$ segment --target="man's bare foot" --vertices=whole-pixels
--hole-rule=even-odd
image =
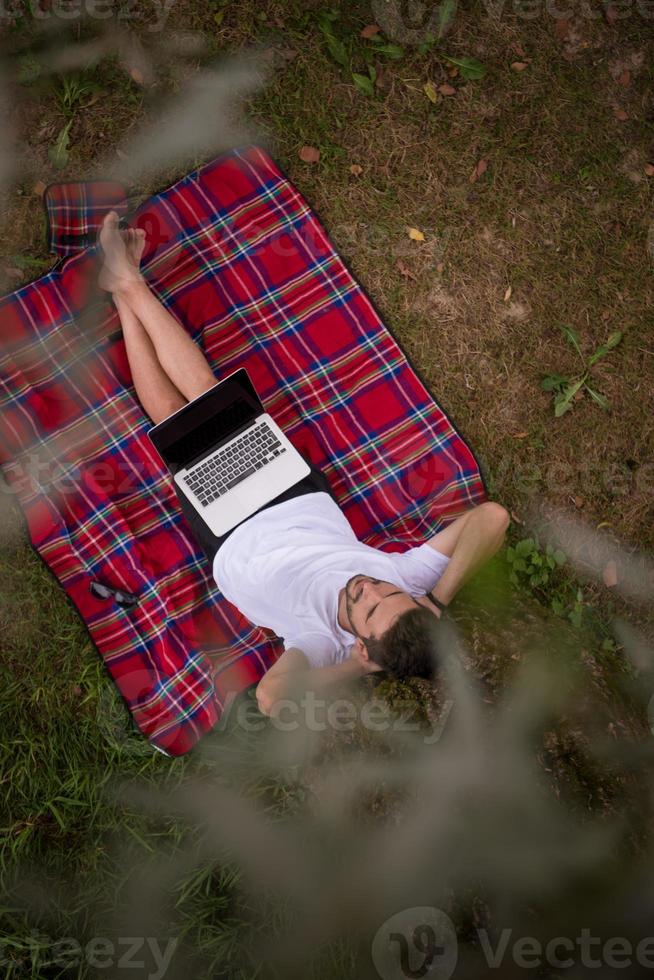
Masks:
[[[145,245],[145,233],[143,229],[129,229],[123,232],[119,228],[119,220],[117,212],[111,211],[104,218],[99,236],[104,258],[103,265],[98,277],[98,287],[112,293],[120,293],[130,286],[144,280],[139,270],[140,261]]]

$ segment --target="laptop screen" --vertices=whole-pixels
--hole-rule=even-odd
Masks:
[[[246,371],[242,369],[216,385],[148,431],[148,435],[162,458],[173,474],[191,462],[197,457],[209,452],[221,442],[227,440],[241,428],[251,424],[264,410]]]

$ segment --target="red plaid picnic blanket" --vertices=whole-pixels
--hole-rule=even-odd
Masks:
[[[172,480],[145,433],[152,424],[136,398],[116,311],[103,294],[94,293],[97,245],[63,258],[49,273],[0,300],[0,464],[25,513],[31,542],[76,606],[141,732],[157,747],[175,756],[186,752],[216,724],[229,696],[256,682],[282,651],[278,639],[250,623],[221,594],[179,507]],[[455,516],[487,497],[475,456],[417,376],[359,284],[341,260],[309,205],[263,149],[249,145],[222,155],[145,201],[128,220],[148,233],[142,268],[153,290],[203,348],[219,378],[242,366],[247,369],[266,407],[300,451],[325,472],[354,531],[366,543],[392,552],[422,542]],[[93,579],[138,594],[139,604],[129,610],[90,594]],[[59,228],[80,225],[78,216],[66,223],[60,212]]]

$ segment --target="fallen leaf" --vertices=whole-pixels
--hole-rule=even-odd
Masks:
[[[397,259],[396,266],[401,275],[414,281],[417,281],[417,277],[412,271],[401,259]]]
[[[514,521],[520,525],[524,525],[524,521],[519,518],[515,513],[514,511],[511,511],[511,517]]]
[[[380,31],[380,27],[376,24],[372,23],[364,27],[360,32],[360,36],[367,39],[376,36]]]
[[[444,270],[444,263],[442,262],[438,262],[436,266],[436,270],[440,275]]]
[[[363,167],[357,164],[352,164],[349,168],[351,174],[358,176],[363,172]]]
[[[446,83],[439,86],[438,90],[442,95],[447,96],[451,96],[457,94],[457,89],[451,85]]]
[[[319,161],[320,157],[320,150],[310,145],[304,145],[299,151],[299,156],[302,161],[306,163],[315,163]]]
[[[439,98],[438,93],[434,85],[430,80],[424,84],[423,89],[426,95],[431,102],[437,103]]]
[[[622,121],[626,121],[629,117],[627,112],[621,107],[616,106],[613,110],[614,115],[617,120]]]
[[[522,439],[527,438],[529,433],[526,431],[521,431],[513,434],[513,438],[518,439]]]
[[[614,25],[618,19],[618,13],[616,9],[613,5],[609,4],[604,9],[604,13],[606,21],[610,26]]]
[[[619,74],[616,80],[618,84],[622,87],[626,88],[630,86],[631,82],[631,72],[627,69],[626,69]]]
[[[611,559],[607,563],[602,574],[603,581],[606,586],[610,588],[615,586],[618,582],[617,567],[615,561]]]
[[[575,506],[578,508],[582,508],[584,505],[584,498],[580,496],[574,496],[573,498]]]
[[[516,55],[521,58],[526,58],[526,53],[520,44],[515,43],[511,46]]]
[[[414,241],[425,241],[425,237],[423,232],[416,228],[412,227],[407,227],[407,232],[410,239]]]
[[[447,73],[450,78],[454,78],[458,76],[459,74],[459,68],[455,66],[453,66],[448,69]]]
[[[649,163],[645,166],[644,170],[646,175],[650,177],[654,176],[654,165],[653,165]]]
[[[611,311],[609,310],[604,310],[601,315],[601,319],[605,322],[609,320],[611,315]]]
[[[513,286],[509,285],[504,294],[504,302],[508,302],[510,300],[512,293],[512,287]]]
[[[143,86],[145,82],[143,73],[138,67],[134,66],[129,71],[130,76],[137,85]]]
[[[39,180],[34,184],[33,189],[33,193],[41,197],[42,197],[46,189],[46,185],[43,181]]]
[[[611,522],[605,521],[603,521],[598,524],[596,528],[598,530],[604,527],[610,527],[612,526]]]
[[[560,40],[564,40],[568,36],[570,24],[570,19],[557,19],[555,24],[554,31],[556,38]]]
[[[511,69],[517,72],[520,72],[526,69],[529,63],[522,61],[516,61],[511,64]]]
[[[470,176],[469,181],[470,183],[474,183],[486,172],[488,165],[488,160],[481,158]]]

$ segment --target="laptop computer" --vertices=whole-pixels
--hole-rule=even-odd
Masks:
[[[239,369],[147,431],[149,438],[172,474],[179,492],[183,493],[215,535],[221,536],[309,474],[310,468],[273,419],[265,410],[245,369]]]

